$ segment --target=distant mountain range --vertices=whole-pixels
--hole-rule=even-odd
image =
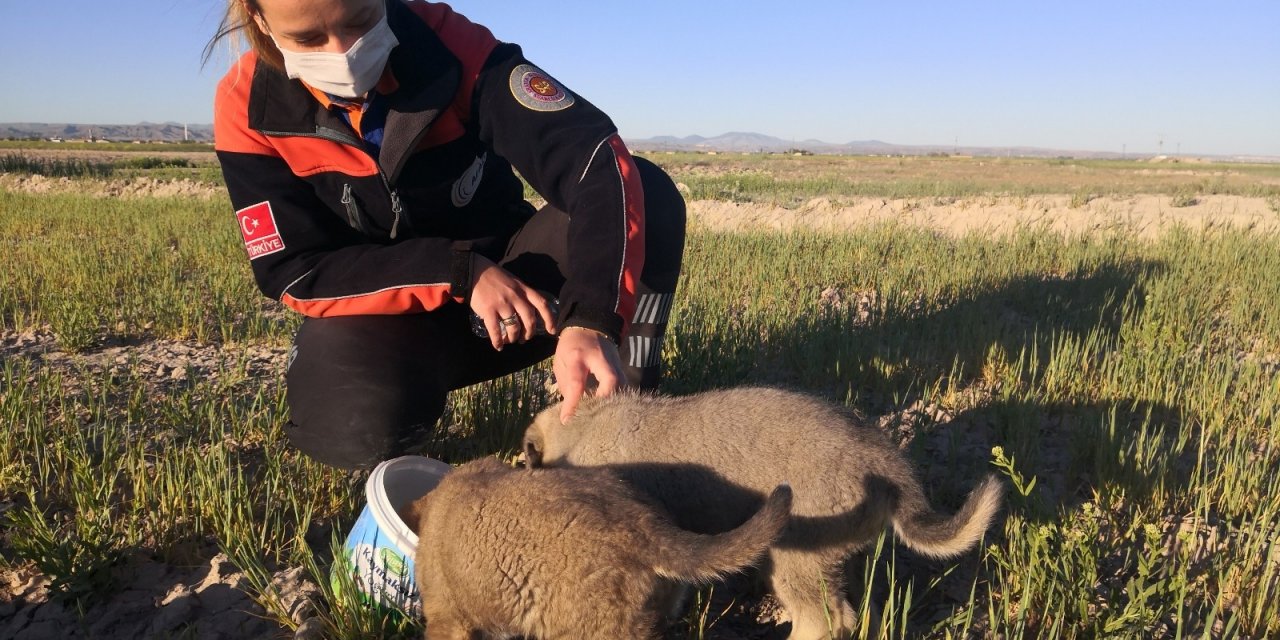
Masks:
[[[57,139],[66,141],[81,140],[103,140],[115,142],[179,142],[184,141],[213,142],[213,129],[211,124],[185,124],[176,122],[154,123],[143,122],[135,124],[85,124],[63,123],[0,123],[0,139]]]
[[[915,156],[935,154],[983,156],[1006,156],[1051,158],[1062,157],[1107,159],[1149,157],[1155,154],[1055,149],[1023,146],[1011,147],[991,147],[948,145],[903,145],[874,140],[862,140],[843,143],[830,143],[814,139],[788,140],[753,132],[731,132],[709,138],[696,135],[679,138],[671,136],[661,136],[644,139],[626,139],[627,147],[639,151],[675,151],[801,153],[847,155],[904,155]]]
[[[926,155],[933,154],[989,156],[1100,158],[1151,157],[1152,153],[1054,149],[1022,146],[1010,147],[990,147],[947,145],[903,145],[874,140],[862,140],[843,143],[832,143],[811,139],[797,141],[751,132],[729,132],[715,137],[691,136],[682,137],[660,136],[642,139],[627,138],[626,143],[632,150],[656,152],[668,151],[799,153],[848,155]],[[143,122],[130,125],[119,125],[52,123],[0,123],[0,139],[21,139],[102,140],[122,142],[141,141],[178,142],[182,141],[213,142],[212,124],[152,123]],[[1244,161],[1280,162],[1280,158],[1253,156],[1215,156],[1220,159]]]

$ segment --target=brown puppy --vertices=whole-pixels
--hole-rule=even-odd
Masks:
[[[788,486],[778,486],[758,511],[740,527],[720,535],[701,535],[678,529],[650,499],[644,497],[605,469],[578,469],[515,471],[491,457],[459,466],[407,511],[420,536],[414,563],[430,640],[470,640],[476,638],[522,636],[544,640],[588,638],[660,638],[661,607],[675,581],[707,582],[742,569],[759,559],[787,525],[791,496]]]
[[[906,546],[929,557],[953,557],[973,547],[985,532],[1002,502],[1002,486],[993,475],[983,480],[956,515],[949,518],[932,511],[911,464],[880,430],[862,424],[833,405],[806,395],[770,388],[737,388],[682,397],[666,397],[626,392],[584,402],[567,424],[560,424],[558,405],[539,414],[526,432],[525,453],[531,466],[582,467],[606,465],[629,483],[661,502],[681,528],[706,533],[728,530],[747,519],[769,489],[786,479],[796,492],[791,525],[770,551],[770,587],[792,618],[791,640],[844,637],[857,627],[855,612],[844,595],[848,557],[872,543],[889,523]]]

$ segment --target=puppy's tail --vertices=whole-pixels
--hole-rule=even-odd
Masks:
[[[715,535],[702,535],[679,529],[673,525],[664,535],[670,538],[669,544],[663,544],[655,556],[654,571],[663,577],[690,582],[709,582],[746,568],[758,560],[779,537],[788,523],[793,493],[789,485],[783,484],[774,489],[758,512],[738,528]]]
[[[901,540],[911,549],[924,555],[937,558],[955,557],[973,547],[981,538],[1001,506],[1004,491],[1003,484],[993,475],[988,475],[969,495],[962,507],[955,515],[949,518],[933,511],[918,487],[906,488],[898,498],[897,508],[892,518],[894,529]]]

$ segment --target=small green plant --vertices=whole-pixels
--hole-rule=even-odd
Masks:
[[[318,563],[314,554],[304,554],[305,568],[318,586],[319,592],[311,603],[324,629],[324,637],[339,640],[354,640],[373,637],[409,640],[422,637],[424,624],[420,616],[412,616],[401,610],[379,604],[362,595],[353,573],[350,559],[341,541],[336,536],[330,540],[329,556],[334,560],[327,569]]]
[[[705,640],[710,629],[714,627],[719,620],[725,616],[734,605],[733,599],[713,618],[711,617],[712,609],[712,601],[715,591],[715,585],[707,585],[692,590],[691,601],[687,607],[683,618],[680,622],[684,630],[684,637],[688,640]]]
[[[189,159],[183,158],[171,158],[147,156],[136,158],[128,158],[116,161],[114,166],[125,169],[148,170],[170,168],[191,168],[195,166]]]
[[[1003,447],[997,446],[991,450],[993,458],[992,464],[998,468],[1004,475],[1010,479],[1019,495],[1025,498],[1029,496],[1036,484],[1037,478],[1033,476],[1028,481],[1015,467],[1013,456],[1006,457]]]
[[[4,513],[4,527],[10,530],[9,542],[17,556],[35,563],[42,573],[50,578],[50,587],[54,597],[72,603],[79,608],[90,606],[108,593],[116,585],[112,570],[122,558],[111,523],[83,514],[63,523],[53,523],[50,516],[36,506],[30,505]]]
[[[1077,190],[1072,195],[1070,203],[1070,207],[1074,209],[1083,207],[1093,200],[1097,198],[1097,195],[1090,191],[1084,190]]]
[[[1170,201],[1170,206],[1177,208],[1188,207],[1198,204],[1198,190],[1191,187],[1181,187],[1172,194]]]

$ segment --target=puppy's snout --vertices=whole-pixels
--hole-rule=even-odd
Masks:
[[[526,439],[524,443],[525,463],[526,468],[531,469],[539,468],[543,466],[543,459],[542,454],[534,441],[530,439]]]

